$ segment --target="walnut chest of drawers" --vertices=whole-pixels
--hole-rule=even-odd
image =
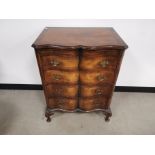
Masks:
[[[43,31],[39,36],[32,46],[35,50],[36,55],[39,68],[43,86],[47,107],[45,114],[47,121],[51,121],[50,116],[54,114],[55,111],[72,112],[79,112],[77,111],[85,112],[102,111],[105,116],[105,120],[108,121],[110,116],[112,116],[110,105],[115,85],[120,68],[121,63],[125,50],[127,46],[123,40],[118,35],[113,28],[62,28],[47,27]]]

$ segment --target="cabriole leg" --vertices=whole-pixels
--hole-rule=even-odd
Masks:
[[[108,109],[104,112],[105,116],[105,121],[108,122],[110,121],[110,118],[112,115],[111,109],[110,108]]]
[[[54,115],[54,112],[51,112],[49,108],[46,108],[45,117],[48,119],[45,121],[50,122],[51,122],[51,116]]]

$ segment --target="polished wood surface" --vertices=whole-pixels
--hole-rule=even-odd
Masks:
[[[104,69],[105,71],[105,69],[109,70],[116,69],[117,65],[120,60],[120,56],[121,56],[119,52],[117,51],[115,56],[115,53],[111,52],[111,54],[107,54],[107,51],[103,51],[99,53],[98,51],[91,52],[85,51],[84,51],[82,55],[80,66],[80,69],[83,70],[94,70],[95,67],[95,70],[100,70]]]
[[[90,111],[96,109],[105,109],[107,106],[108,102],[108,98],[104,97],[97,97],[99,98],[87,99],[82,99],[82,97],[79,101],[79,108],[86,111]]]
[[[65,71],[55,70],[48,70],[44,72],[44,77],[46,85],[47,84],[55,83],[60,84],[77,84],[78,82],[79,73],[76,71],[69,72]]]
[[[78,55],[77,51],[73,50],[62,50],[64,51],[58,50],[42,49],[44,50],[40,50],[41,62],[44,70],[52,69],[63,70],[78,70],[78,66],[79,62]],[[60,55],[60,51],[61,51],[61,53]]]
[[[111,94],[112,90],[112,86],[107,84],[105,85],[99,86],[93,85],[95,86],[88,86],[84,85],[80,86],[80,96],[83,98],[91,98],[103,96],[109,96],[107,95]]]
[[[44,30],[32,46],[35,48],[36,55],[44,90],[45,97],[47,105],[46,116],[48,118],[47,121],[50,121],[50,115],[52,115],[54,111],[65,111],[70,112],[81,111],[85,112],[98,111],[98,110],[103,111],[106,116],[105,120],[109,120],[109,118],[112,114],[110,109],[110,105],[114,88],[120,68],[125,49],[127,48],[127,46],[115,31],[111,28],[45,28]]]
[[[51,56],[43,56],[42,59],[43,65],[45,70],[46,69],[62,69],[71,70],[78,69],[78,59],[76,58],[60,57],[60,56],[49,55]]]
[[[112,48],[124,49],[128,47],[127,46],[125,43],[119,36],[115,31],[113,28],[72,28],[74,27],[66,28],[50,27],[46,27],[34,43],[33,46],[33,47],[37,48],[41,48],[60,47],[67,47],[76,48],[80,46],[84,48],[88,47],[92,48],[90,47]]]
[[[90,72],[86,71],[80,71],[80,83],[82,84],[91,85],[95,85],[99,84],[98,85],[107,83],[109,84],[113,84],[114,82],[115,76],[115,72],[111,71],[101,70],[103,71],[94,71]]]
[[[47,93],[49,97],[54,97],[52,96],[57,97],[63,97],[72,98],[76,98],[78,95],[78,85],[74,85],[70,86],[72,85],[66,85],[68,86],[64,85],[50,84],[46,86]]]
[[[48,108],[55,109],[59,109],[70,110],[71,111],[76,109],[77,107],[77,99],[73,99],[63,98],[49,98],[48,103]]]

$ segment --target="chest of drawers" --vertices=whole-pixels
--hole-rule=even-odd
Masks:
[[[123,40],[118,35],[113,28],[62,28],[46,27],[43,31],[39,36],[32,46],[35,50],[36,55],[39,68],[43,86],[47,107],[45,114],[47,121],[51,121],[50,116],[54,114],[55,111],[71,112],[75,112],[79,111],[84,112],[103,111],[104,116],[107,122],[112,114],[110,108],[110,104],[115,85],[120,68],[125,49],[128,47]]]

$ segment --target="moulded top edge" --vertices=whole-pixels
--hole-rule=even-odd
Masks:
[[[64,49],[68,48],[72,49],[79,48],[87,49],[85,48],[94,49],[104,48],[113,49],[115,48],[120,49],[125,49],[128,47],[127,45],[113,28],[109,27],[110,28],[104,27],[100,27],[96,28],[92,27],[64,27],[46,27],[38,37],[34,43],[33,43],[32,47],[37,48],[54,48],[52,47],[59,48],[64,48]]]
[[[88,49],[92,50],[105,49],[123,49],[121,50],[125,49],[124,50],[128,48],[127,44],[126,46],[109,45],[103,46],[84,46],[80,45],[74,46],[68,46],[54,45],[49,44],[51,45],[46,44],[48,45],[38,45],[32,44],[32,47],[36,49],[54,49],[52,48],[56,49],[54,48],[59,49]]]

